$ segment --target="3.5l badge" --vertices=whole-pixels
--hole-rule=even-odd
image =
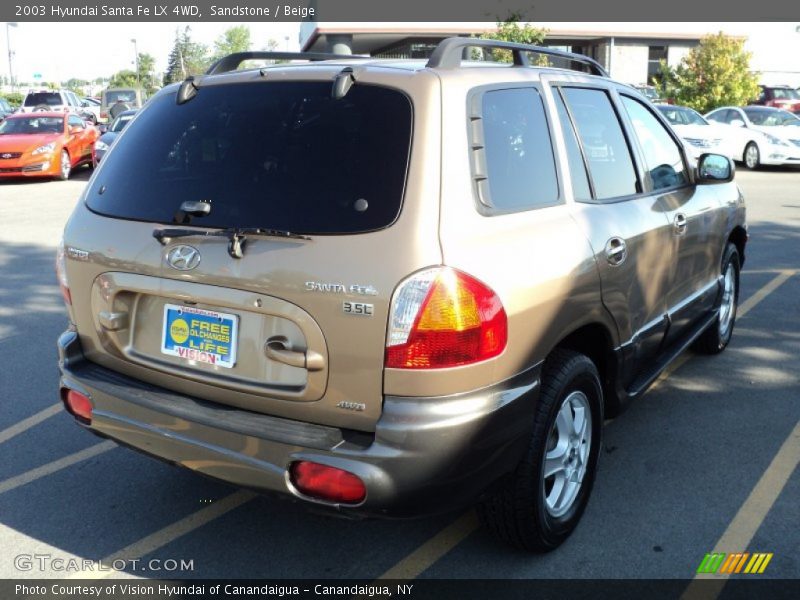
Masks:
[[[374,313],[374,304],[369,304],[357,302],[343,301],[343,313],[351,315],[372,317]]]

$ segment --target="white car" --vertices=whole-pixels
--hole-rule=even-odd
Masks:
[[[737,160],[741,158],[741,154],[737,157],[737,136],[731,134],[728,128],[715,124],[710,123],[694,110],[687,107],[664,104],[655,106],[662,113],[685,143],[693,158],[697,159],[701,154],[708,153],[722,154]]]
[[[84,97],[79,99],[81,103],[81,113],[85,120],[91,121],[96,126],[100,120],[100,102],[91,98]]]
[[[719,108],[705,115],[706,119],[725,126],[736,136],[736,143],[734,159],[743,161],[749,169],[755,169],[762,165],[800,165],[800,119],[788,111],[764,106],[749,106],[744,108],[736,107],[725,107]]]
[[[66,112],[79,115],[82,109],[81,102],[75,93],[69,90],[30,89],[27,93],[19,110],[21,113],[44,112]]]

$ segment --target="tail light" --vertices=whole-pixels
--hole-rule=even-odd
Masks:
[[[386,368],[411,369],[430,369],[452,367],[487,360],[502,353],[507,343],[507,316],[500,300],[493,290],[475,278],[450,268],[433,268],[418,273],[401,283],[394,295],[391,308],[385,363]]]
[[[61,292],[67,307],[71,307],[72,304],[71,295],[66,275],[65,249],[63,239],[58,246],[56,258],[56,272]]]
[[[108,117],[108,113],[104,111],[101,111],[100,114],[100,118],[106,119]]]
[[[83,394],[69,388],[64,387],[61,390],[62,399],[68,412],[80,421],[86,424],[91,424],[93,406],[89,398]]]
[[[344,470],[308,461],[299,461],[292,464],[289,471],[291,482],[299,491],[308,496],[328,501],[352,504],[360,503],[366,496],[366,489],[364,483],[355,475]]]

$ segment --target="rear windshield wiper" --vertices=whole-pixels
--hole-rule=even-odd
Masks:
[[[165,228],[153,230],[153,237],[163,245],[167,245],[173,239],[187,237],[224,237],[228,239],[228,253],[233,258],[242,258],[248,236],[257,236],[274,237],[290,239],[311,240],[309,236],[304,235],[285,230],[262,228],[238,228],[212,229]]]

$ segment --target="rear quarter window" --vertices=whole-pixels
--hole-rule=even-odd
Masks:
[[[478,160],[485,164],[487,186],[479,185],[479,197],[484,205],[497,212],[512,212],[553,205],[559,202],[559,189],[549,125],[545,116],[544,105],[538,90],[531,87],[493,90],[484,93],[481,100],[481,117],[483,129],[483,148],[476,151],[482,154]]]
[[[109,216],[169,224],[184,200],[211,202],[211,214],[193,220],[191,224],[206,227],[263,227],[312,234],[359,233],[388,227],[398,216],[403,196],[412,131],[412,108],[410,100],[398,90],[356,83],[343,99],[331,99],[331,82],[260,82],[205,86],[192,100],[177,106],[174,91],[153,99],[124,132],[94,178],[87,193],[87,205],[93,211]]]

